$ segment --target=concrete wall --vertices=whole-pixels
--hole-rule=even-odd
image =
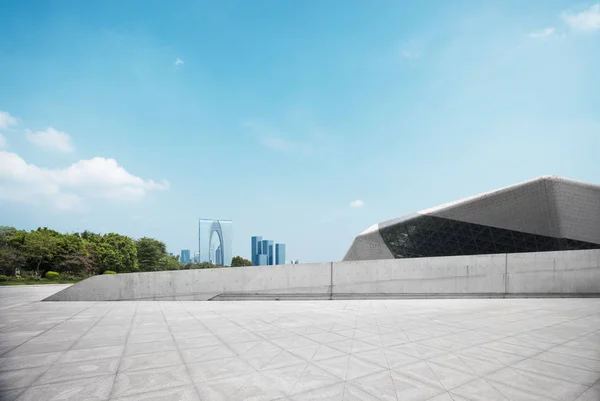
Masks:
[[[600,295],[600,249],[579,251],[465,256],[342,262],[311,264],[248,267],[107,275],[92,277],[51,296],[46,300],[63,301],[135,300],[188,300],[274,298],[286,299],[324,299],[423,296],[437,297],[446,296],[489,296],[493,297],[539,295]]]

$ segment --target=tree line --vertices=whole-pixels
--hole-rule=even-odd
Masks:
[[[180,264],[177,256],[171,256],[167,252],[165,243],[153,238],[144,237],[137,239],[115,233],[99,234],[88,231],[64,234],[45,227],[30,231],[18,230],[13,227],[0,227],[0,274],[11,276],[21,272],[43,277],[48,271],[84,277],[102,273],[108,270],[121,273],[222,267],[209,263],[189,263],[185,265]],[[232,259],[232,266],[245,266],[252,264],[245,259],[237,256]]]

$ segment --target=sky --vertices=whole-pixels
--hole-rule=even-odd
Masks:
[[[0,224],[30,230],[43,225],[63,232],[90,230],[161,239],[175,255],[182,249],[198,250],[198,218],[233,219],[233,254],[250,259],[250,236],[257,235],[287,244],[287,258],[309,263],[341,260],[354,237],[374,223],[544,175],[555,175],[600,184],[600,3],[556,0],[456,1],[317,0],[295,1],[138,1],[0,0]]]

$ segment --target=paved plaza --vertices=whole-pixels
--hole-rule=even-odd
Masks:
[[[468,299],[345,301],[228,302],[38,302],[62,286],[0,287],[0,400],[60,400],[345,400],[452,401],[479,400],[544,401],[557,400],[600,401],[600,299]]]

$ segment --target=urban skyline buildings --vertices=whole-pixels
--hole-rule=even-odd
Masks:
[[[191,262],[190,250],[188,249],[183,249],[182,251],[181,249],[180,259],[180,263],[186,264]]]
[[[225,266],[230,266],[232,258],[232,220],[227,220],[199,219],[199,232],[198,236],[199,246],[199,262],[207,262]]]
[[[257,266],[281,264],[285,264],[285,244],[279,243],[274,244],[273,240],[263,240],[261,236],[253,236],[251,239],[251,259],[252,265]]]

